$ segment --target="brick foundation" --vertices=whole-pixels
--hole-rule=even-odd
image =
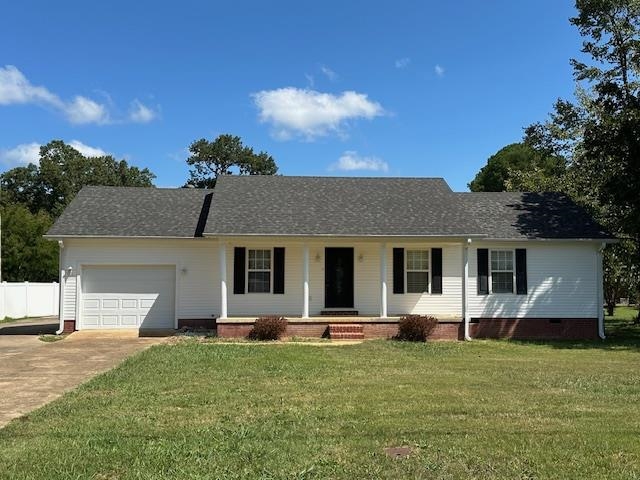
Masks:
[[[187,327],[195,329],[203,329],[216,330],[216,318],[203,318],[201,319],[178,319],[178,329],[182,328]]]
[[[598,338],[598,318],[566,318],[560,319],[538,318],[517,319],[513,318],[502,318],[498,319],[486,318],[472,319],[470,326],[470,334],[472,338],[507,338],[527,340],[552,340],[556,339],[579,340],[589,340]]]
[[[496,319],[488,318],[472,319],[470,326],[470,334],[472,338],[508,338],[524,340],[554,340],[558,339],[577,340],[589,340],[598,338],[598,318],[570,318],[560,319],[538,318],[519,319],[509,318]],[[304,337],[315,338],[328,337],[330,321],[325,322],[311,322],[289,323],[285,335],[289,337]],[[398,321],[386,321],[382,320],[378,322],[362,322],[362,332],[365,339],[386,338],[393,338],[398,332]],[[464,323],[455,321],[441,321],[435,328],[429,338],[435,340],[464,340]],[[218,323],[217,328],[218,336],[224,338],[240,338],[247,337],[253,328],[253,322],[245,323]]]
[[[64,320],[63,323],[63,334],[68,334],[73,332],[77,329],[75,327],[76,323],[75,320]]]

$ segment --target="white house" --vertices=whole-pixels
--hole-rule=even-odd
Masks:
[[[222,176],[213,190],[104,187],[86,187],[81,191],[46,235],[60,244],[61,331],[116,328],[171,329],[187,326],[216,326],[220,336],[246,336],[257,316],[282,315],[289,320],[289,335],[318,336],[330,334],[331,325],[347,323],[358,327],[365,337],[394,336],[401,314],[430,314],[440,319],[434,336],[442,338],[503,337],[532,338],[604,338],[602,310],[602,248],[614,239],[568,198],[558,193],[454,193],[441,178],[351,178],[264,176]]]

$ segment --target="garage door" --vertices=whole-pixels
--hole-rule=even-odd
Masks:
[[[82,284],[82,307],[80,329],[135,328],[174,328],[175,308],[175,267],[169,266],[101,267],[83,267]]]

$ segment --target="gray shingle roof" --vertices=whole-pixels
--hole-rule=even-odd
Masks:
[[[538,193],[506,192],[478,192],[476,193],[457,193],[456,195],[464,209],[477,227],[482,227],[487,237],[498,239],[524,239],[528,238],[569,239],[604,239],[614,237],[596,223],[584,209],[578,206],[567,195],[552,192]]]
[[[218,179],[215,189],[215,208],[211,209],[204,234],[231,235],[235,234],[290,235],[329,235],[450,236],[479,233],[469,226],[464,212],[455,201],[456,196],[442,178],[364,178],[265,176],[225,176]]]
[[[219,178],[215,190],[118,187],[84,187],[48,232],[47,236],[170,237],[191,237],[203,235],[260,235],[409,236],[484,236],[495,239],[558,238],[574,239],[579,238],[603,239],[614,238],[592,220],[589,215],[564,195],[556,193],[453,193],[442,178],[355,178],[264,176],[226,176]]]
[[[211,201],[212,190],[183,188],[177,189],[170,189],[135,187],[103,187],[89,186],[82,189],[47,233],[47,236],[105,236],[128,237],[192,237],[201,235]]]

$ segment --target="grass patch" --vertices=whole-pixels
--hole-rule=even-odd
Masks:
[[[417,343],[374,341],[335,349],[284,343],[239,345],[188,341],[151,348],[48,405],[0,429],[0,478],[107,478],[130,479],[181,478],[193,479],[286,478],[426,478],[519,478],[640,478],[640,415],[640,347],[623,341],[549,344],[480,340],[471,342],[443,342]],[[384,453],[384,447],[410,446],[410,457],[394,461]]]
[[[66,336],[62,335],[48,334],[41,334],[43,335],[39,335],[38,339],[43,342],[47,343],[51,343],[59,341],[64,339]]]
[[[0,324],[10,323],[28,319],[29,317],[14,318],[10,317],[5,317],[4,319],[0,319]]]
[[[618,342],[622,344],[631,344],[640,345],[640,324],[635,324],[634,322],[638,314],[638,309],[635,307],[622,306],[615,308],[613,316],[605,316],[605,332],[609,342]]]

